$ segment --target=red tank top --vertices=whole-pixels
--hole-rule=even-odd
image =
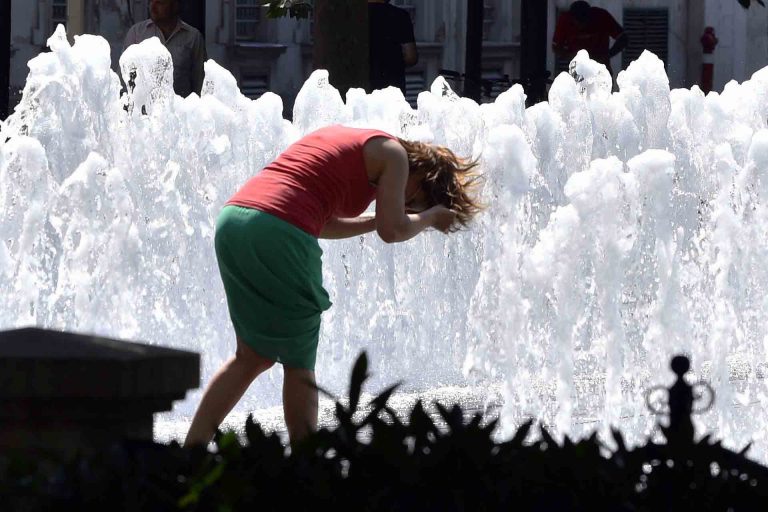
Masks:
[[[376,190],[369,182],[364,162],[363,147],[368,140],[374,137],[394,138],[391,134],[377,130],[352,128],[340,126],[330,126],[318,130],[307,135],[290,146],[279,156],[245,184],[226,204],[258,209],[282,219],[317,237],[328,220],[333,217],[355,217],[364,212],[375,198]]]

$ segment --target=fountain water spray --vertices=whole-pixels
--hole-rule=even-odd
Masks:
[[[665,361],[678,352],[686,352],[719,394],[716,408],[699,420],[698,428],[712,429],[737,449],[754,438],[758,457],[766,459],[766,353],[768,349],[768,220],[766,174],[768,170],[768,68],[706,97],[697,87],[671,91],[662,62],[648,51],[618,76],[619,92],[612,92],[608,72],[582,52],[572,61],[572,74],[558,75],[545,102],[526,109],[523,89],[516,85],[487,105],[456,96],[441,78],[419,96],[415,111],[395,88],[367,93],[352,89],[344,103],[323,70],[314,72],[297,96],[292,123],[282,118],[282,99],[269,92],[254,101],[242,96],[232,75],[213,61],[206,62],[203,93],[183,99],[173,94],[171,57],[155,39],[130,47],[120,59],[120,69],[131,84],[121,96],[119,77],[110,69],[109,46],[100,36],[78,36],[70,46],[61,27],[49,40],[51,51],[33,59],[21,103],[0,129],[0,325],[4,328],[31,325],[88,332],[202,351],[205,380],[235,349],[213,251],[214,220],[221,206],[240,185],[307,131],[332,123],[383,129],[396,135],[446,145],[460,154],[482,160],[486,209],[470,230],[448,237],[433,231],[403,244],[385,245],[374,234],[339,242],[323,242],[326,287],[336,305],[324,315],[317,370],[321,386],[340,392],[357,352],[367,349],[376,369],[373,387],[404,379],[413,392],[448,385],[476,386],[503,383],[503,431],[510,432],[531,414],[553,427],[557,436],[620,423],[631,444],[648,435],[655,421],[645,411],[643,391],[666,376]],[[278,368],[256,383],[239,407],[243,410],[273,406],[280,401]],[[200,396],[196,392],[173,411],[179,419],[190,416]]]

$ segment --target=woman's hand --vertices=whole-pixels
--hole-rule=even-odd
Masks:
[[[457,213],[441,205],[432,206],[426,213],[430,216],[430,225],[435,229],[444,233],[447,233],[449,229],[454,223]]]

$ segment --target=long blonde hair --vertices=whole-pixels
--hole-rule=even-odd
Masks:
[[[441,205],[457,213],[455,221],[448,231],[453,233],[466,226],[484,207],[477,199],[479,180],[481,176],[477,169],[478,161],[459,157],[446,147],[401,139],[397,139],[407,152],[410,175],[424,175],[421,186],[424,191],[430,206]]]

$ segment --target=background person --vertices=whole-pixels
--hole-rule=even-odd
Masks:
[[[150,0],[150,19],[137,23],[130,28],[125,38],[123,51],[131,45],[153,37],[158,37],[168,50],[171,56],[174,68],[173,77],[173,85],[175,93],[180,96],[185,97],[194,92],[200,95],[204,76],[204,63],[207,59],[207,55],[204,40],[200,32],[195,28],[181,20],[179,16],[181,0]]]
[[[414,65],[418,62],[418,55],[411,18],[407,11],[389,4],[389,0],[368,0],[369,30],[369,78],[370,84],[369,91],[394,86],[400,88],[405,96],[406,90],[405,69]]]
[[[236,354],[209,381],[187,435],[185,446],[209,443],[218,427],[256,377],[278,362],[284,366],[283,409],[291,444],[317,429],[318,400],[314,371],[322,312],[332,305],[322,283],[321,249],[317,238],[344,239],[375,231],[387,243],[406,241],[429,227],[448,233],[465,226],[480,209],[472,194],[476,182],[475,163],[462,160],[443,147],[402,140],[382,131],[333,126],[315,131],[299,140],[245,184],[226,204],[218,217],[215,238],[216,255],[237,340]],[[361,215],[375,198],[375,215]]]
[[[606,10],[591,6],[585,1],[580,0],[573,3],[568,11],[561,14],[557,21],[554,34],[552,47],[557,56],[569,60],[573,58],[579,50],[587,50],[591,59],[605,65],[613,77],[613,73],[610,63],[610,59],[622,51],[628,43],[628,38],[623,28]],[[615,40],[614,45],[610,46],[610,38]]]

